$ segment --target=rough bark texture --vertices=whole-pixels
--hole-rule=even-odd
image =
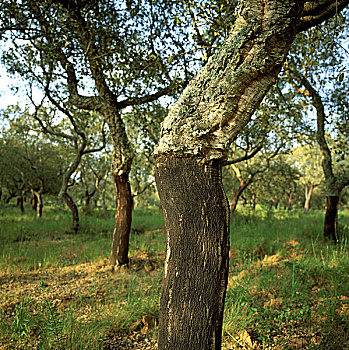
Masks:
[[[116,204],[115,223],[113,233],[110,262],[113,267],[117,266],[128,265],[129,259],[128,260],[129,239],[132,217],[132,199],[130,185],[128,180],[128,176],[123,175],[121,176],[115,175],[117,176],[113,176],[116,190]]]
[[[72,216],[72,228],[75,233],[77,233],[79,229],[79,216],[78,209],[75,203],[72,198],[69,194],[65,192],[60,194],[62,199],[63,199],[66,204],[71,212]]]
[[[230,142],[239,134],[248,121],[275,80],[297,31],[297,21],[302,13],[303,1],[273,1],[269,2],[261,1],[243,1],[241,8],[232,32],[222,46],[192,81],[188,85],[177,102],[172,107],[162,126],[161,137],[156,150],[156,154],[173,153],[179,156],[190,156],[195,155],[208,159],[220,159],[226,156]]]
[[[337,231],[337,227],[338,207],[339,197],[337,196],[327,196],[327,201],[325,218],[324,225],[324,237],[326,240],[329,239],[337,243],[339,242]]]
[[[222,320],[228,269],[229,237],[229,208],[221,180],[221,167],[220,162],[200,163],[194,158],[185,158],[167,157],[158,159],[156,170],[156,176],[167,229],[167,250],[162,291],[159,333],[159,349],[187,350],[192,349],[221,349]]]

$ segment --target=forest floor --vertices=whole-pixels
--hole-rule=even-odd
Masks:
[[[0,234],[0,349],[135,349],[139,350],[156,349],[159,298],[165,252],[165,233],[163,219],[159,213],[135,212],[130,245],[130,267],[111,272],[108,258],[112,217],[90,214],[83,219],[81,232],[75,236],[69,233],[69,217],[64,213],[50,212],[39,221],[30,214],[19,217],[14,209],[2,209]],[[344,210],[339,216],[342,244],[337,246],[322,242],[321,234],[323,213],[314,211],[305,216],[299,212],[255,212],[241,211],[232,217],[231,232],[230,268],[225,310],[223,336],[223,349],[349,349],[349,256],[348,252],[349,212]]]

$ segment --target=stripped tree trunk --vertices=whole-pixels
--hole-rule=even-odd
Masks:
[[[325,215],[324,228],[324,236],[325,240],[329,239],[337,243],[339,242],[337,230],[338,207],[339,197],[339,196],[327,196],[326,211]]]
[[[77,233],[79,229],[79,216],[78,209],[75,203],[72,198],[67,192],[64,192],[60,194],[62,199],[63,199],[66,204],[71,212],[72,216],[72,228],[75,233]]]
[[[167,252],[162,290],[160,322],[159,343],[159,349],[220,349],[222,328],[223,310],[227,281],[229,246],[229,207],[221,181],[221,164],[216,161],[206,164],[197,162],[196,158],[181,158],[171,157],[157,160],[156,177],[166,222],[166,226],[169,234],[167,238]]]
[[[110,260],[113,268],[125,265],[127,266],[129,262],[128,256],[129,246],[129,240],[132,218],[132,199],[130,185],[128,180],[128,176],[113,176],[116,192],[116,205],[115,222],[114,226]]]

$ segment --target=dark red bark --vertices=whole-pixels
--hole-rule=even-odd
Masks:
[[[61,196],[64,201],[68,207],[71,212],[72,216],[72,228],[75,233],[77,233],[79,229],[79,216],[78,209],[75,203],[72,198],[69,194],[65,192]]]
[[[128,176],[124,175],[120,176],[117,175],[113,176],[116,191],[116,204],[115,223],[113,231],[111,254],[110,260],[113,267],[117,266],[128,265],[129,238],[132,218],[132,206],[133,200],[132,200],[130,184],[128,180]]]
[[[338,207],[339,200],[339,196],[327,196],[327,203],[325,216],[324,227],[324,237],[326,240],[329,239],[337,243],[339,242],[337,229]]]

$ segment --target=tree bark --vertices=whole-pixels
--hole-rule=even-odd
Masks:
[[[37,211],[37,198],[33,190],[30,192],[32,192],[31,203],[32,209],[33,211]]]
[[[304,213],[307,213],[309,210],[310,206],[310,202],[311,196],[315,187],[312,183],[310,187],[310,189],[306,183],[305,185],[305,198],[304,209]]]
[[[36,210],[37,214],[37,218],[41,218],[42,216],[43,206],[43,202],[41,193],[37,193],[36,195],[37,199],[37,206]]]
[[[25,212],[24,205],[24,200],[23,196],[19,196],[21,197],[18,197],[17,202],[17,204],[20,208],[22,214],[26,213]]]
[[[101,197],[101,201],[104,214],[105,213],[107,213],[107,208],[105,200],[105,187],[102,191]]]
[[[251,192],[252,196],[251,197],[251,204],[252,206],[251,208],[254,212],[256,208],[256,194],[255,192]]]
[[[205,164],[195,157],[191,158],[163,157],[158,159],[155,174],[165,218],[167,233],[167,252],[160,305],[159,350],[170,349],[177,350],[186,349],[221,349],[221,339],[223,311],[228,272],[229,232],[229,205],[221,182],[221,167],[220,162],[215,161]]]
[[[339,201],[339,196],[327,196],[327,201],[325,217],[324,224],[324,236],[325,240],[326,240],[330,239],[336,243],[340,242],[339,241],[337,230],[338,205]]]
[[[115,222],[113,232],[111,252],[110,261],[113,268],[128,265],[129,261],[128,257],[129,243],[129,239],[132,217],[132,200],[130,184],[128,180],[128,175],[124,174],[120,176],[116,175],[113,176],[116,193],[116,205]]]
[[[62,193],[61,192],[61,196],[64,201],[68,207],[71,212],[72,216],[72,228],[75,233],[77,233],[79,229],[79,216],[78,209],[75,203],[70,195],[66,192]]]
[[[326,182],[327,207],[326,209],[324,229],[324,239],[326,240],[330,238],[336,243],[340,242],[337,235],[337,208],[340,194],[343,189],[344,188],[349,185],[349,174],[347,173],[340,175],[335,175],[330,147],[328,145],[325,135],[325,123],[326,119],[325,108],[320,95],[315,89],[305,76],[292,69],[294,76],[300,84],[304,85],[312,100],[313,105],[316,109],[317,115],[317,127],[316,138],[322,153],[322,166]]]
[[[240,184],[239,188],[235,193],[230,206],[230,212],[233,213],[236,209],[238,201],[241,195],[246,188],[251,184],[253,180],[253,176],[250,175],[246,181],[245,182],[242,178],[238,179],[240,180]]]
[[[289,193],[288,199],[288,203],[287,210],[290,211],[291,211],[293,207],[292,204],[293,195],[296,193],[292,191],[293,192]]]

